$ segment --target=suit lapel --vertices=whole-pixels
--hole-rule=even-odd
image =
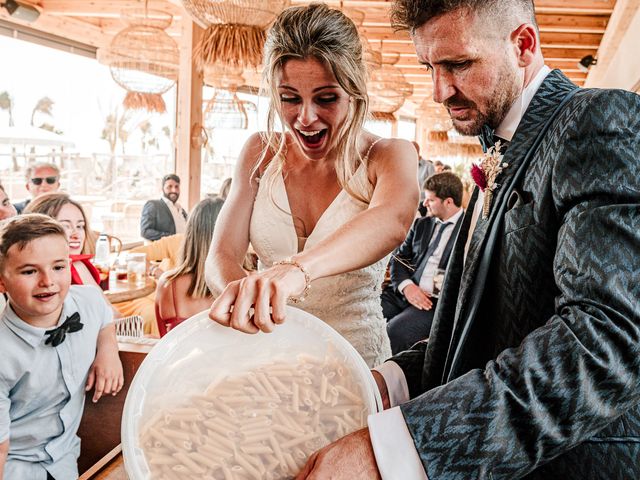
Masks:
[[[491,256],[502,221],[508,196],[530,162],[540,142],[556,114],[577,89],[559,70],[554,70],[546,78],[534,96],[516,131],[503,160],[508,165],[497,180],[500,186],[494,195],[488,220],[479,218],[472,236],[468,253],[466,258],[458,297],[452,337],[445,367],[446,381],[450,380],[470,327],[474,320],[482,295],[485,282],[489,269]]]

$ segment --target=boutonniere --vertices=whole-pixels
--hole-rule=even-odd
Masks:
[[[499,140],[495,145],[489,148],[478,163],[473,164],[471,168],[471,176],[480,189],[484,194],[484,200],[482,214],[482,219],[488,219],[493,193],[500,185],[495,181],[499,175],[504,169],[508,167],[507,163],[502,162],[503,156],[501,153],[501,143]]]

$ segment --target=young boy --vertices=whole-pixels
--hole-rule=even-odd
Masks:
[[[80,440],[76,434],[82,414],[86,390],[95,384],[94,403],[103,394],[116,394],[123,386],[123,375],[112,318],[112,312],[98,289],[88,286],[70,286],[69,253],[65,232],[60,224],[45,215],[31,214],[11,219],[0,228],[0,291],[8,295],[8,304],[0,319],[0,479],[66,480],[78,478],[77,461],[80,451]]]

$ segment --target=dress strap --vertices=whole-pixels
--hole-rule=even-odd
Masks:
[[[384,138],[380,137],[371,144],[368,149],[363,159],[365,163],[366,162],[367,162],[369,158],[370,153],[372,149],[377,143],[383,139]]]

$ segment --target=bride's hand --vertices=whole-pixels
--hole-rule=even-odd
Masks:
[[[213,303],[209,313],[209,317],[222,325],[227,326],[246,333],[272,332],[276,324],[284,323],[286,302],[289,297],[298,295],[304,291],[306,284],[305,274],[297,266],[288,264],[279,264],[259,273],[250,275],[240,280],[230,282],[217,299]]]

